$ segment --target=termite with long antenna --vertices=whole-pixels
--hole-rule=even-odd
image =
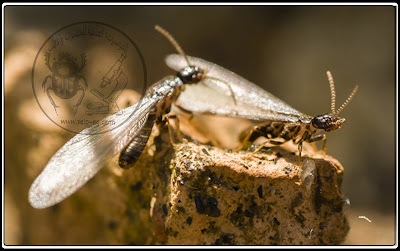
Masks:
[[[238,118],[243,118],[255,121],[257,125],[241,133],[240,138],[241,143],[237,150],[241,149],[248,141],[252,142],[261,137],[268,139],[254,153],[258,152],[265,144],[280,145],[286,142],[291,141],[298,145],[299,157],[299,166],[301,166],[302,159],[301,156],[303,142],[312,142],[323,140],[323,152],[326,153],[326,135],[321,132],[324,131],[329,132],[340,128],[345,119],[338,117],[339,113],[346,107],[353,98],[358,89],[357,85],[350,95],[340,108],[335,111],[336,97],[335,88],[332,76],[328,70],[327,74],[331,91],[331,113],[313,117],[300,112],[290,106],[283,101],[238,75],[219,66],[199,58],[188,57],[184,61],[181,55],[169,55],[166,59],[167,65],[174,69],[179,69],[185,64],[187,59],[193,64],[203,69],[207,76],[201,82],[212,88],[205,88],[201,85],[191,86],[187,86],[185,90],[180,96],[175,104],[184,110],[189,111],[195,114],[208,114]],[[218,90],[219,95],[215,95],[215,90]]]
[[[241,145],[243,145],[249,141],[253,141],[262,136],[268,139],[267,141],[259,146],[253,153],[255,153],[262,149],[266,144],[280,145],[291,140],[296,144],[298,144],[299,158],[299,164],[301,167],[301,161],[302,143],[305,142],[312,143],[318,141],[323,140],[323,154],[326,155],[326,134],[319,133],[322,130],[329,132],[340,128],[345,119],[337,116],[348,104],[351,101],[358,89],[358,86],[355,87],[350,95],[338,110],[335,110],[336,96],[333,78],[329,70],[327,73],[331,91],[331,113],[313,117],[304,115],[299,120],[297,123],[291,123],[276,121],[268,121],[260,125],[258,125],[242,133],[241,137],[242,141]]]

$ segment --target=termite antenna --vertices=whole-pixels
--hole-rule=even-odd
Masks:
[[[336,112],[335,111],[336,98],[336,94],[335,90],[334,81],[332,75],[330,71],[327,71],[327,75],[330,86],[331,92],[331,112],[333,116],[334,116]]]
[[[183,56],[189,67],[190,64],[188,59],[186,55],[181,47],[178,43],[169,32],[164,29],[158,25],[155,25],[155,29],[168,39],[178,52],[180,54]]]
[[[188,66],[190,66],[189,60],[181,47],[178,43],[169,32],[164,29],[158,25],[155,25],[155,29],[168,39],[175,48],[178,51],[181,56],[183,56]],[[204,78],[208,78],[218,80],[218,81],[223,83],[226,84],[230,91],[232,97],[234,101],[235,106],[237,105],[235,95],[229,83],[227,83],[219,79],[211,77],[205,75]]]
[[[335,115],[338,115],[349,103],[353,98],[356,93],[358,89],[358,85],[356,85],[349,97],[347,99],[340,108],[336,111]]]

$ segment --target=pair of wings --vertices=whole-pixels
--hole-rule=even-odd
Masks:
[[[158,104],[164,97],[147,95],[138,103],[104,119],[104,121],[114,121],[115,125],[102,124],[85,129],[65,144],[50,160],[42,172],[34,181],[29,192],[29,201],[34,208],[45,208],[56,204],[72,194],[82,186],[98,172],[107,160],[121,151],[140,131],[147,119],[150,110]],[[188,57],[191,64],[204,70],[206,77],[198,84],[187,84],[177,101],[178,106],[195,113],[206,113],[225,116],[238,117],[256,120],[269,120],[289,122],[297,122],[300,117],[306,116],[254,84],[231,72],[210,62],[194,57]],[[166,58],[166,63],[172,68],[178,71],[188,65],[181,55],[171,55]]]
[[[268,120],[285,122],[290,123],[295,123],[302,119],[310,119],[311,117],[300,112],[256,85],[236,74],[217,65],[195,57],[188,57],[190,64],[198,67],[204,71],[206,76],[199,84],[187,84],[175,104],[180,107],[193,113],[206,114],[243,118],[253,120],[264,121]],[[181,55],[173,54],[166,57],[166,62],[169,67],[178,71],[187,65],[186,60]]]

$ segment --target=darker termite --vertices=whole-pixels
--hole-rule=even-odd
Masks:
[[[170,131],[170,139],[172,143],[171,128],[167,119],[175,117],[166,115],[171,111],[171,106],[180,94],[186,84],[196,84],[205,77],[202,69],[191,64],[187,60],[185,66],[178,70],[176,76],[166,77],[150,87],[142,99],[135,105],[128,107],[116,114],[106,117],[103,121],[113,121],[121,126],[113,128],[107,123],[100,123],[84,130],[69,141],[51,158],[42,172],[34,181],[29,192],[29,201],[34,208],[43,208],[51,206],[63,200],[75,192],[97,173],[108,159],[120,152],[119,164],[123,168],[128,168],[134,165],[145,147],[154,124],[161,126],[167,123]],[[163,34],[176,48],[183,58],[187,58],[180,46],[170,34],[157,25],[156,30]]]
[[[190,65],[188,59],[185,67],[177,72],[176,76],[167,77],[163,80],[149,88],[146,95],[153,96],[165,96],[163,101],[156,103],[150,110],[147,116],[147,119],[143,126],[138,133],[126,147],[122,151],[119,158],[119,166],[124,169],[132,167],[136,162],[144,149],[146,145],[154,125],[163,126],[167,121],[170,134],[171,143],[173,143],[171,129],[168,119],[177,119],[177,124],[178,138],[180,138],[179,121],[177,116],[173,115],[165,115],[170,112],[172,103],[177,99],[185,84],[200,82],[204,76],[203,71],[198,67]],[[165,36],[174,46],[183,57],[186,57],[184,52],[174,38],[165,30],[156,24],[155,29]]]

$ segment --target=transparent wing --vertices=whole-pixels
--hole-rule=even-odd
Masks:
[[[223,116],[243,118],[257,121],[264,120],[269,120],[291,122],[296,123],[299,117],[295,116],[270,112],[266,112],[258,108],[239,101],[234,102],[233,97],[225,95],[201,83],[198,84],[190,85],[186,85],[184,90],[180,95],[174,105],[194,113],[203,114],[209,114]]]
[[[51,206],[63,200],[72,194],[82,186],[98,172],[107,160],[122,150],[138,133],[147,119],[149,110],[157,104],[162,97],[155,98],[147,96],[142,99],[138,104],[128,107],[113,115],[107,117],[97,126],[93,126],[84,130],[70,140],[61,148],[56,153],[50,160],[40,175],[36,178],[31,187],[29,193],[29,200],[32,206],[36,208],[43,208]]]
[[[194,57],[188,57],[190,64],[197,66],[205,71],[206,77],[202,82],[206,85],[226,96],[232,96],[231,89],[238,104],[238,108],[234,108],[234,103],[229,107],[225,107],[225,113],[220,114],[210,110],[217,108],[210,104],[207,106],[200,106],[204,102],[198,103],[194,97],[187,97],[183,91],[178,100],[186,105],[181,107],[188,110],[197,109],[198,112],[209,113],[220,115],[236,117],[236,110],[240,110],[245,103],[247,109],[254,109],[254,114],[264,113],[256,119],[250,115],[249,119],[264,120],[274,120],[288,122],[293,122],[293,118],[297,121],[299,117],[310,117],[293,108],[281,100],[249,81],[236,74],[213,63]],[[174,54],[166,57],[166,64],[173,69],[178,70],[188,65],[181,55]],[[247,118],[246,112],[241,116]],[[191,98],[193,102],[189,102],[188,98]],[[214,102],[214,100],[209,100],[208,103]],[[228,112],[229,108],[233,111]],[[202,107],[205,110],[201,111]]]

